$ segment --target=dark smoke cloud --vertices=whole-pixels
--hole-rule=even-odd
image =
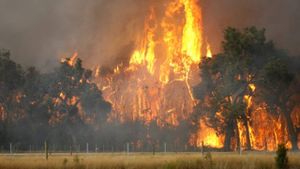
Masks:
[[[25,0],[0,0],[0,48],[10,49],[14,59],[23,64],[36,66],[44,71],[50,70],[58,64],[58,60],[63,56],[70,56],[74,51],[78,51],[82,59],[83,57],[85,64],[93,66],[100,64],[109,64],[113,61],[112,57],[114,57],[132,43],[135,35],[135,30],[142,29],[143,19],[147,12],[148,1],[130,0]]]
[[[133,43],[137,31],[142,30],[143,20],[148,11],[150,4],[155,5],[163,4],[163,0],[25,0],[0,0],[0,48],[7,48],[11,50],[13,54],[13,58],[19,62],[28,66],[33,65],[44,71],[50,70],[56,65],[59,58],[65,55],[69,55],[76,50],[84,60],[84,63],[92,67],[101,64],[107,65],[111,64],[115,64],[115,58],[125,58],[128,56],[118,56],[123,54],[122,51],[126,51],[123,55],[128,55]],[[300,0],[201,0],[204,16],[205,30],[214,50],[216,51],[220,50],[220,42],[222,38],[223,29],[228,26],[240,27],[240,28],[253,25],[266,28],[268,37],[274,40],[278,46],[287,49],[294,55],[300,55],[300,49],[297,44],[300,44],[300,4]]]
[[[228,26],[243,28],[249,26],[256,26],[260,28],[266,28],[267,38],[274,40],[277,47],[285,49],[292,55],[300,55],[300,50],[299,46],[300,42],[300,1],[298,0],[212,0],[202,0],[203,11],[204,15],[204,21],[209,38],[216,50],[220,50],[220,42],[222,39],[224,29]]]

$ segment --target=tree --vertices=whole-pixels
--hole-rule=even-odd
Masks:
[[[216,129],[217,133],[225,135],[224,148],[227,151],[231,149],[232,139],[235,135],[237,145],[240,149],[240,143],[238,123],[240,123],[246,127],[247,149],[251,149],[249,126],[249,118],[251,114],[251,109],[248,109],[246,96],[249,98],[254,96],[255,89],[254,87],[257,82],[257,78],[264,66],[272,56],[276,56],[277,51],[271,41],[266,41],[264,29],[260,30],[254,27],[244,29],[243,32],[233,28],[227,28],[225,31],[224,41],[222,42],[223,52],[211,58],[204,58],[200,65],[200,75],[202,79],[201,83],[194,88],[194,96],[201,101],[200,102],[195,110],[198,117],[204,116],[208,117],[207,124]]]
[[[277,169],[289,169],[288,160],[287,151],[288,151],[284,144],[279,144],[276,153],[277,156],[275,157],[276,165]]]
[[[300,94],[299,81],[296,77],[296,74],[292,72],[291,68],[288,64],[288,58],[283,55],[282,57],[274,58],[264,66],[263,73],[262,73],[258,82],[259,93],[258,96],[258,100],[262,100],[266,102],[268,111],[276,115],[281,115],[284,119],[287,127],[288,133],[289,138],[292,144],[292,150],[298,150],[297,130],[298,130],[292,120],[291,115],[294,109],[297,105],[299,103],[296,96]]]
[[[30,134],[31,139],[23,139],[22,142],[27,142],[31,144],[37,144],[43,142],[47,139],[49,132],[50,127],[48,122],[50,117],[50,113],[48,110],[49,103],[46,96],[46,86],[43,85],[42,80],[42,76],[35,67],[29,67],[25,72],[25,82],[21,90],[24,95],[20,103],[26,114],[21,120],[24,124],[20,126],[18,130],[26,130],[31,132],[24,131],[23,133]]]
[[[78,140],[82,143],[94,138],[94,133],[106,122],[108,113],[111,111],[111,105],[105,101],[97,85],[91,82],[92,71],[82,67],[82,62],[80,59],[72,60],[68,58],[53,72],[40,74],[33,66],[25,70],[21,66],[10,59],[10,52],[7,50],[0,50],[0,145],[7,145],[11,142],[23,149],[28,149],[29,144],[38,144],[48,140],[53,143],[64,144],[76,144]]]
[[[107,116],[111,109],[111,105],[104,100],[101,92],[96,85],[90,82],[92,71],[82,68],[82,61],[79,59],[77,59],[74,65],[70,65],[67,58],[67,60],[61,63],[60,67],[55,72],[48,75],[46,81],[50,83],[48,85],[49,87],[47,92],[51,98],[50,111],[52,115],[53,125],[61,125],[60,129],[65,129],[66,134],[70,136],[72,145],[76,145],[79,138],[83,135],[87,134],[88,126],[97,122],[103,122],[106,120]]]
[[[23,110],[18,104],[23,95],[18,90],[24,83],[24,76],[21,66],[10,59],[10,51],[2,49],[4,50],[0,50],[0,116],[1,114],[0,121],[0,126],[1,130],[0,133],[1,141],[0,143],[5,144],[12,137],[9,131],[15,120],[19,118],[19,114],[21,113],[17,113]]]

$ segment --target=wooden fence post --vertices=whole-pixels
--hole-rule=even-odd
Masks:
[[[10,154],[14,153],[13,152],[12,147],[12,143],[10,143]]]
[[[44,144],[45,148],[45,159],[48,160],[48,144],[46,140]]]

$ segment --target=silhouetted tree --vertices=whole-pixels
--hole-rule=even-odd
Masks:
[[[285,57],[277,58],[272,59],[269,63],[265,65],[263,72],[260,78],[259,85],[259,91],[258,97],[267,103],[267,109],[271,112],[278,115],[282,115],[283,118],[287,127],[288,133],[289,138],[292,144],[292,149],[297,151],[298,147],[297,132],[296,124],[293,124],[292,120],[291,115],[295,107],[299,104],[299,100],[296,96],[300,95],[299,81],[289,67],[286,56]]]
[[[10,140],[14,139],[12,132],[15,125],[15,121],[19,119],[22,111],[23,111],[19,104],[23,96],[17,89],[21,87],[24,83],[24,73],[20,65],[16,64],[15,62],[10,59],[10,51],[2,49],[4,50],[0,50],[0,116],[0,135],[1,139],[0,143],[5,144]]]
[[[201,83],[193,89],[195,97],[201,101],[195,109],[196,113],[198,117],[202,115],[209,117],[207,122],[209,126],[213,127],[217,130],[219,134],[225,134],[224,148],[227,152],[230,148],[232,139],[235,135],[238,148],[240,143],[239,136],[238,121],[242,122],[246,129],[246,133],[247,149],[251,149],[249,126],[249,118],[251,114],[251,110],[247,110],[247,101],[245,100],[245,96],[250,96],[251,98],[254,94],[254,90],[251,86],[256,85],[258,76],[265,65],[271,57],[276,57],[277,51],[274,47],[272,41],[266,41],[264,29],[259,30],[254,27],[247,28],[242,31],[232,28],[226,29],[223,43],[223,52],[211,58],[204,58],[200,65],[200,75],[202,79]]]

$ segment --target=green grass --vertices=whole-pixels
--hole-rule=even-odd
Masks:
[[[129,155],[119,153],[109,154],[111,153],[91,154],[79,154],[71,156],[68,154],[53,154],[49,156],[49,160],[47,161],[42,154],[0,155],[0,168],[3,169],[154,169],[228,169],[275,169],[275,159],[274,161],[275,153],[257,153],[253,152],[247,154],[239,155],[235,153],[212,153],[211,156],[207,155],[202,156],[200,153],[179,153],[157,154],[154,156],[150,153],[133,153]],[[290,169],[300,169],[300,153],[290,153],[289,155]]]

